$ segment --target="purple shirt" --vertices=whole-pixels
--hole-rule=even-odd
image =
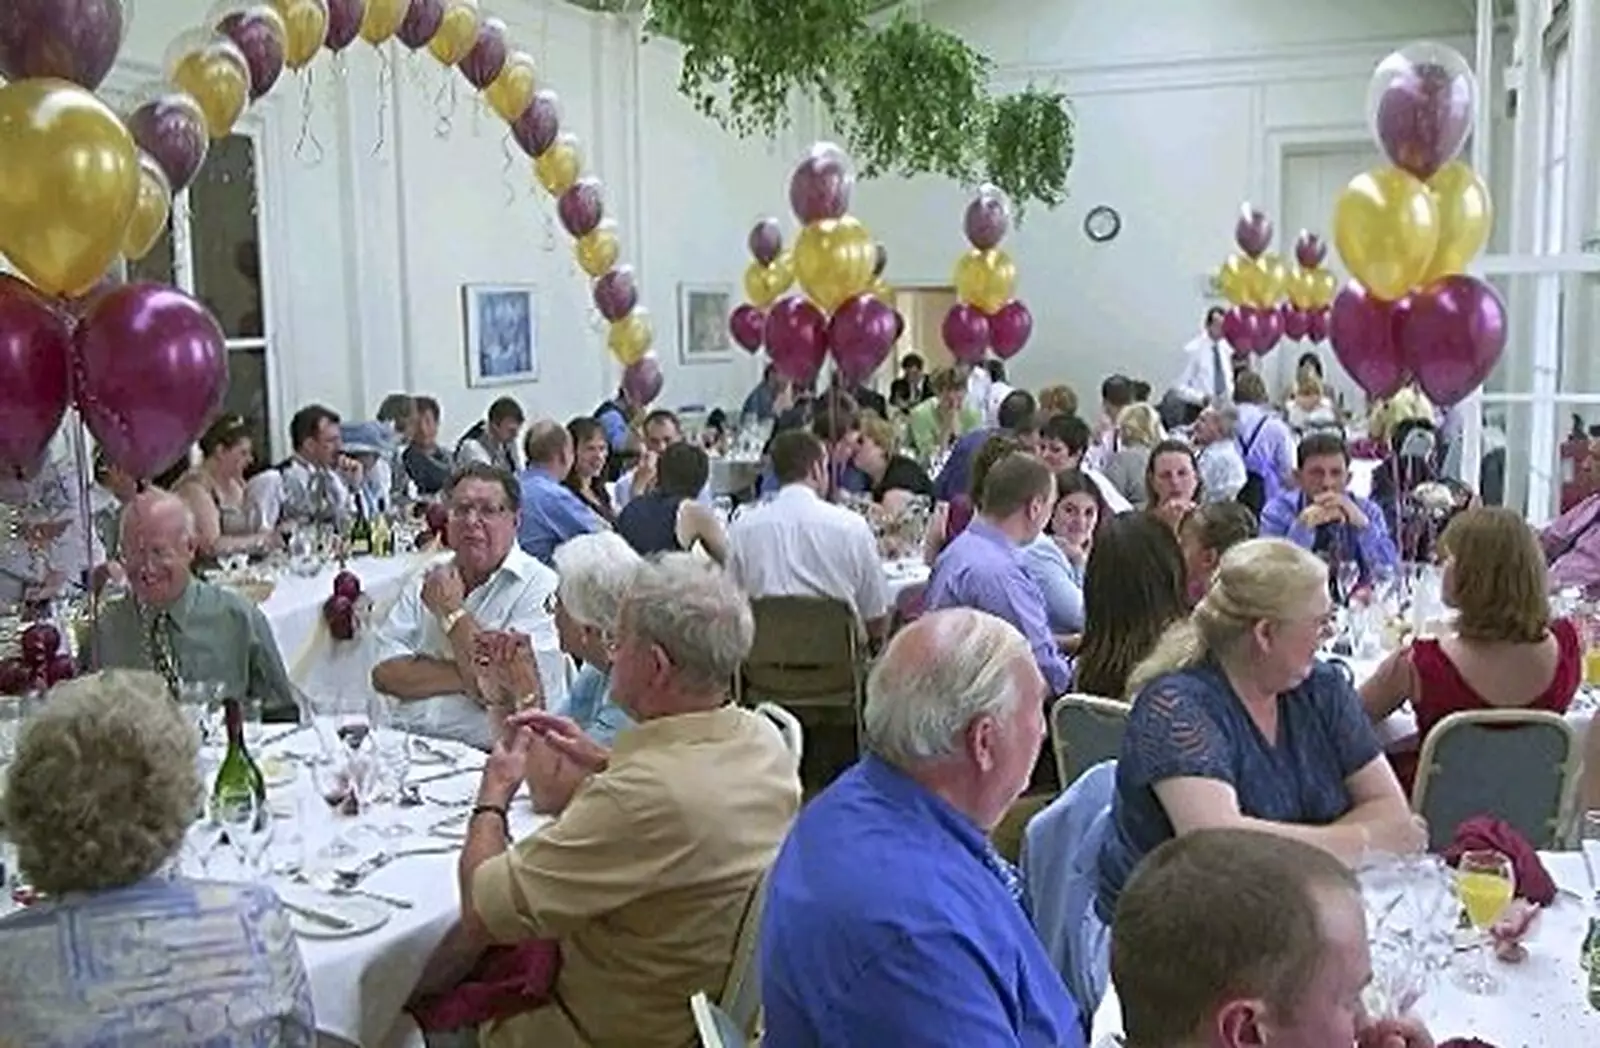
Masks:
[[[1262,405],[1247,403],[1236,404],[1237,420],[1234,433],[1245,459],[1260,458],[1273,463],[1280,485],[1268,491],[1294,487],[1296,483],[1293,438],[1287,423]]]
[[[1051,635],[1043,593],[1025,567],[1021,549],[986,519],[977,516],[938,556],[926,592],[926,611],[956,607],[969,608],[991,614],[1013,625],[1024,635],[1053,696],[1069,692],[1072,678],[1071,666]]]
[[[1550,581],[1553,588],[1575,587],[1586,588],[1600,584],[1600,495],[1592,495],[1558,517],[1548,525],[1540,536],[1550,567]]]
[[[1354,549],[1361,568],[1360,579],[1369,583],[1380,569],[1395,569],[1399,562],[1398,551],[1388,529],[1382,509],[1372,500],[1353,495],[1349,496],[1369,522],[1366,528],[1357,528],[1347,523],[1329,524],[1314,528],[1302,524],[1298,518],[1306,503],[1303,493],[1294,490],[1281,492],[1264,506],[1260,522],[1260,534],[1264,537],[1284,538],[1308,550],[1340,557]],[[1329,550],[1318,549],[1323,543],[1332,546]]]

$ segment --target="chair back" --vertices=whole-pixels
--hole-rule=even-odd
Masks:
[[[732,1019],[719,1007],[708,999],[704,992],[698,992],[690,998],[690,1006],[702,1048],[745,1048],[748,1042]]]
[[[1428,821],[1431,851],[1450,845],[1461,822],[1479,815],[1491,815],[1515,827],[1536,850],[1559,848],[1564,815],[1581,763],[1581,750],[1573,728],[1563,717],[1551,711],[1516,709],[1462,711],[1445,717],[1423,740],[1412,796],[1412,809]]]
[[[755,709],[755,713],[764,717],[776,727],[786,746],[798,764],[803,755],[804,743],[804,733],[800,720],[783,707],[771,702],[762,702]]]
[[[1119,758],[1130,706],[1118,700],[1070,692],[1057,699],[1050,711],[1050,734],[1055,756],[1059,782],[1064,790],[1088,769],[1102,762]]]
[[[718,1004],[735,1031],[746,1037],[754,1037],[759,1022],[761,1007],[759,966],[759,937],[763,917],[768,873],[763,870],[751,890],[740,925],[732,961]],[[728,1043],[743,1044],[743,1039]]]
[[[748,704],[765,700],[779,702],[790,708],[810,706],[855,706],[863,680],[858,624],[851,607],[838,600],[806,597],[765,597],[751,601],[755,624],[754,644],[742,670],[741,695]]]

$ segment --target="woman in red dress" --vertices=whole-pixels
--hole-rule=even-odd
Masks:
[[[1382,721],[1410,698],[1418,725],[1415,750],[1390,755],[1404,787],[1410,792],[1422,739],[1447,715],[1468,710],[1514,708],[1565,712],[1583,676],[1583,641],[1575,624],[1567,619],[1550,620],[1545,560],[1536,535],[1519,514],[1504,508],[1468,508],[1452,520],[1439,541],[1444,563],[1442,593],[1446,603],[1458,612],[1454,635],[1418,641],[1390,655],[1359,691],[1372,721]]]

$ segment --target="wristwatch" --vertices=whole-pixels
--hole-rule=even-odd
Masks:
[[[443,633],[448,637],[452,632],[456,625],[468,614],[465,608],[458,608],[439,619]]]

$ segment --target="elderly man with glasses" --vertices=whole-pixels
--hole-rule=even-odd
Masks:
[[[448,516],[446,542],[452,554],[409,584],[377,632],[379,657],[371,676],[373,689],[396,700],[395,722],[408,730],[465,743],[486,750],[493,746],[499,714],[508,708],[541,703],[564,692],[564,664],[549,603],[557,587],[557,574],[520,549],[516,542],[521,489],[510,472],[476,462],[458,469],[445,493]],[[527,683],[533,694],[508,694],[483,679],[478,658],[480,634],[487,631],[520,633],[529,637],[539,672]]]

